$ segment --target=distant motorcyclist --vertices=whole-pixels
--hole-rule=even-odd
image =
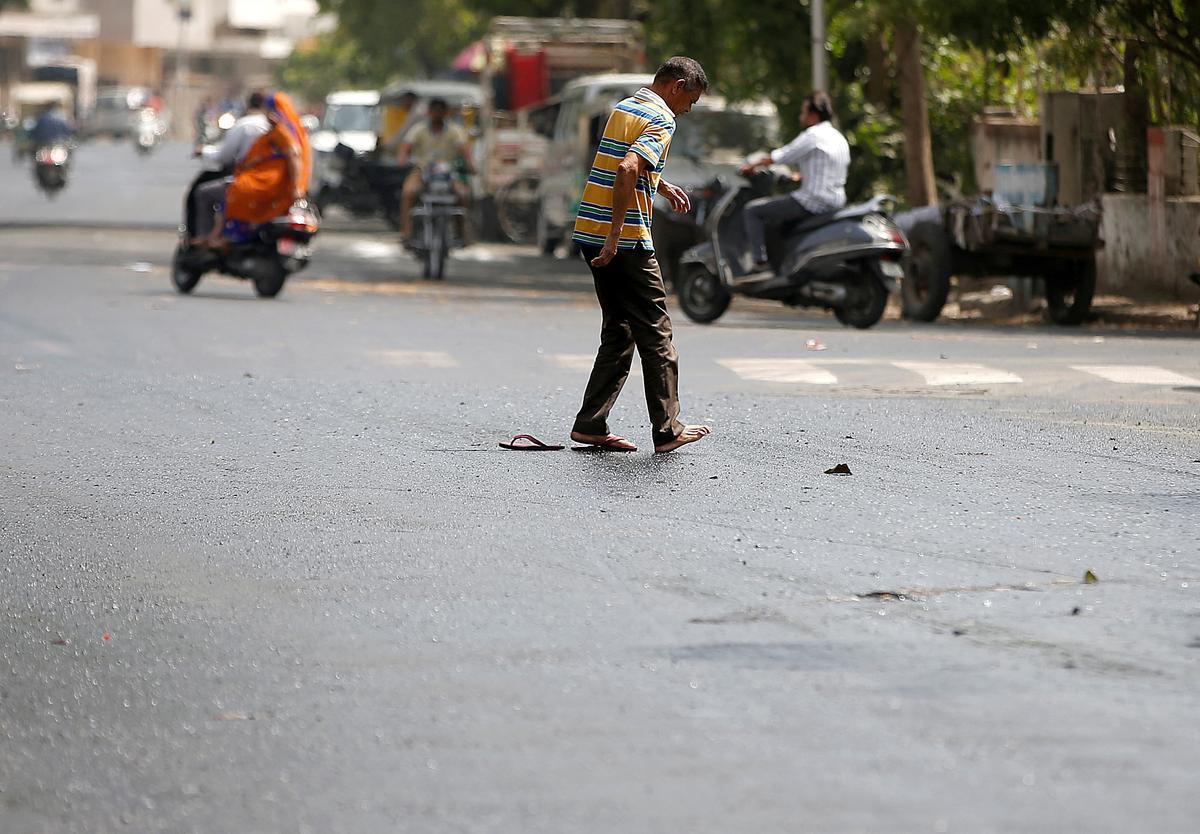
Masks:
[[[75,130],[61,105],[57,104],[48,104],[42,109],[29,133],[30,142],[35,149],[68,141],[74,136]]]
[[[255,91],[247,97],[245,114],[239,118],[217,145],[204,146],[196,150],[196,155],[202,157],[207,167],[219,171],[228,171],[244,160],[250,149],[260,137],[271,131],[271,125],[265,111],[265,98],[263,92]],[[217,215],[224,203],[227,187],[232,181],[232,176],[224,176],[199,185],[195,190],[196,232],[193,244],[211,244],[216,243]]]
[[[413,168],[404,180],[401,197],[401,234],[405,239],[412,236],[412,208],[424,186],[422,171],[439,162],[452,164],[461,158],[470,174],[475,171],[471,158],[468,134],[463,127],[446,119],[450,108],[444,99],[434,98],[429,102],[426,120],[413,126],[400,145],[396,162],[402,167],[413,164]],[[465,183],[455,179],[453,186],[460,205],[466,205],[469,194]]]
[[[832,123],[833,111],[830,95],[822,91],[814,91],[804,99],[801,120],[805,128],[793,141],[742,167],[741,173],[747,174],[772,164],[787,164],[799,170],[800,188],[782,196],[759,198],[748,203],[742,216],[750,252],[755,261],[750,271],[757,272],[771,269],[765,243],[765,225],[775,226],[838,210],[846,204],[845,184],[850,161],[849,143]]]

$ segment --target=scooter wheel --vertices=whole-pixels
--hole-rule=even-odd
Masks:
[[[850,286],[846,302],[834,308],[835,316],[840,323],[860,329],[866,329],[872,327],[882,318],[886,308],[888,293],[881,281],[871,274],[863,274],[859,283]]]
[[[728,308],[731,301],[731,295],[717,276],[701,264],[689,264],[681,269],[682,274],[676,277],[676,291],[681,310],[694,322],[705,324],[717,320]]]
[[[172,262],[172,281],[179,294],[190,294],[199,282],[203,273],[186,269],[182,264],[183,252],[182,248],[177,246]]]
[[[255,276],[253,281],[257,295],[263,298],[274,298],[282,290],[288,274],[281,264],[276,262],[262,273]]]

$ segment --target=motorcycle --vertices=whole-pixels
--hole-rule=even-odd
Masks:
[[[196,178],[188,192],[185,204],[185,219],[179,230],[180,236],[172,261],[172,282],[180,294],[191,293],[205,273],[215,272],[252,281],[259,297],[273,298],[281,291],[288,276],[306,268],[311,254],[311,241],[319,231],[320,221],[318,212],[305,201],[295,202],[286,214],[264,224],[246,229],[245,233],[224,249],[193,246],[190,241],[196,236],[196,221],[193,197],[196,188],[205,182],[225,176],[225,172],[204,171]]]
[[[315,190],[315,201],[323,214],[330,205],[339,205],[356,217],[368,217],[379,215],[394,229],[399,229],[400,205],[399,196],[408,168],[371,159],[367,154],[360,154],[344,143],[338,143],[329,154],[323,167],[320,185]]]
[[[139,154],[145,156],[150,154],[158,145],[165,130],[156,112],[151,108],[143,108],[138,114],[132,135],[135,147]]]
[[[423,276],[427,279],[442,280],[449,250],[466,245],[453,227],[465,222],[466,212],[459,204],[453,183],[455,172],[451,165],[439,162],[431,166],[424,174],[424,187],[419,204],[411,210],[415,233],[404,243],[407,249],[423,262]]]
[[[53,197],[66,186],[71,157],[70,147],[64,143],[56,143],[37,148],[33,153],[35,182],[42,192],[48,196]]]
[[[743,229],[743,211],[748,201],[772,193],[778,183],[771,172],[760,172],[739,187],[727,190],[717,201],[705,225],[708,240],[682,254],[676,286],[679,303],[687,317],[699,323],[713,322],[727,310],[733,295],[778,300],[790,306],[812,306],[831,309],[841,323],[865,330],[882,319],[889,293],[897,291],[909,249],[907,239],[892,220],[887,207],[892,198],[885,197],[765,230],[770,269],[764,272],[750,273],[752,259]]]

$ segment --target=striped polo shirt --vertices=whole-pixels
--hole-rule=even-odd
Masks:
[[[651,90],[643,88],[634,95],[620,102],[610,115],[583,192],[576,220],[573,241],[579,245],[601,247],[612,226],[612,196],[618,166],[628,152],[633,151],[649,163],[650,170],[636,179],[633,201],[626,213],[618,246],[618,250],[631,250],[640,245],[648,251],[653,251],[651,228],[653,199],[658,187],[676,124],[674,115],[663,99]]]

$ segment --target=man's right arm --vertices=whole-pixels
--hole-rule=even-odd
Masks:
[[[612,191],[612,223],[600,253],[591,262],[593,266],[601,267],[609,263],[616,254],[626,214],[634,199],[635,186],[639,176],[648,171],[650,166],[648,160],[633,151],[628,151],[618,167]]]
[[[206,163],[219,168],[231,167],[236,161],[237,148],[240,144],[242,135],[245,131],[245,125],[237,124],[228,131],[219,144],[213,146],[207,145],[202,148],[201,155]]]
[[[814,146],[815,139],[807,129],[792,141],[783,147],[772,151],[769,156],[772,163],[779,164],[796,165]]]

